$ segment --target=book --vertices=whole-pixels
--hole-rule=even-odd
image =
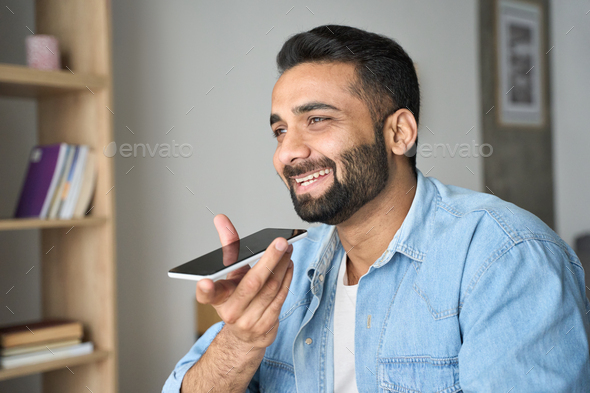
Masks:
[[[57,184],[58,184],[67,151],[67,146],[65,143],[55,144],[42,146],[40,145],[32,148],[29,158],[29,165],[16,210],[14,214],[15,218],[33,217],[40,218],[45,218],[47,214]]]
[[[82,178],[82,183],[77,201],[74,210],[73,217],[79,218],[83,217],[88,211],[95,190],[97,174],[96,167],[96,157],[94,151],[89,150],[87,154],[87,161]]]
[[[61,195],[59,199],[58,204],[59,205],[57,209],[56,218],[62,218],[61,215],[62,210],[65,208],[66,200],[70,197],[71,193],[70,193],[76,170],[76,168],[79,164],[80,150],[80,146],[75,145],[73,146],[74,152],[71,165],[65,181]]]
[[[92,342],[83,342],[83,343],[67,346],[51,349],[44,348],[44,350],[23,354],[4,357],[0,357],[0,366],[7,369],[27,365],[50,361],[60,359],[88,354],[93,352],[94,346]]]
[[[53,349],[58,347],[74,345],[81,343],[82,340],[79,338],[77,339],[73,339],[61,340],[53,341],[53,340],[42,343],[28,344],[7,348],[0,348],[0,356],[9,356],[27,353],[38,351],[48,348]]]
[[[74,208],[80,193],[83,174],[87,163],[87,159],[89,148],[87,145],[80,145],[78,148],[78,157],[76,161],[75,167],[70,186],[70,189],[64,203],[60,208],[59,215],[61,219],[71,219],[73,216]]]
[[[7,348],[22,345],[40,343],[51,340],[68,339],[82,338],[83,334],[83,327],[80,322],[66,319],[49,319],[23,324],[0,327],[0,346]]]
[[[61,200],[61,198],[72,163],[75,150],[75,146],[67,145],[68,150],[66,159],[61,172],[59,182],[54,193],[48,213],[47,218],[53,219],[57,218],[58,211]]]

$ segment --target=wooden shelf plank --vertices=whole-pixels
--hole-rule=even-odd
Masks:
[[[90,217],[66,220],[56,219],[44,219],[26,218],[4,219],[0,219],[0,231],[33,229],[52,228],[66,227],[99,225],[106,222],[108,218],[99,216],[100,217]]]
[[[58,71],[40,70],[20,65],[0,64],[0,95],[23,97],[36,97],[80,91],[87,91],[89,94],[108,86],[107,78],[101,75],[73,74],[69,71],[60,70]]]
[[[110,354],[110,352],[102,350],[95,350],[93,353],[54,360],[52,361],[29,365],[6,369],[0,368],[0,380],[4,380],[43,372],[55,370],[67,367],[71,367],[96,362],[107,358]]]

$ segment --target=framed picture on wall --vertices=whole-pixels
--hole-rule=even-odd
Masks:
[[[545,28],[542,24],[543,18],[541,4],[527,1],[499,0],[497,4],[496,39],[497,61],[497,118],[500,126],[544,127],[546,116],[545,112],[546,108],[543,101],[545,85],[543,86],[546,59],[542,51],[542,37]]]

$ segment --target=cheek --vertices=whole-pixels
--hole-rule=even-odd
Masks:
[[[333,140],[329,140],[322,143],[321,148],[322,148],[321,155],[329,158],[336,163],[338,169],[340,169],[341,157],[342,154],[350,148],[344,143],[346,141]]]
[[[333,160],[338,157],[345,151],[348,150],[360,142],[352,139],[350,132],[342,127],[332,127],[329,132],[325,134],[320,138],[314,141],[314,146],[318,152],[322,155],[329,157]]]

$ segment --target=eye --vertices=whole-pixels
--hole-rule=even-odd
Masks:
[[[322,121],[327,120],[328,120],[328,118],[318,117],[314,117],[310,118],[310,124],[315,124]],[[319,121],[314,121],[312,120],[317,120],[315,119],[319,119]]]
[[[272,131],[272,135],[275,139],[276,138],[281,135],[280,131],[285,129],[281,128],[277,128],[277,129]]]
[[[315,124],[322,121],[327,120],[329,120],[329,118],[319,117],[312,117],[308,120],[311,124]],[[278,128],[275,130],[271,131],[274,138],[278,138],[283,132],[280,131],[282,131],[286,132],[287,131],[283,128]]]

